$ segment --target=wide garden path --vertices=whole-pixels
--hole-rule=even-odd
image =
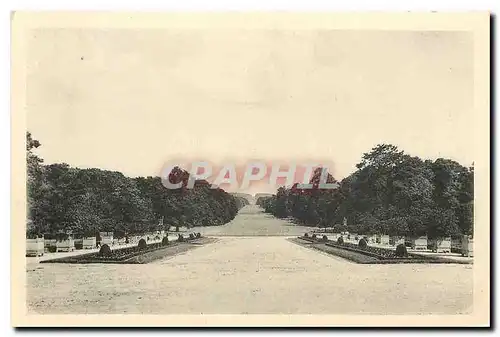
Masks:
[[[189,251],[181,255],[143,265],[103,265],[29,264],[27,271],[29,310],[41,313],[145,313],[150,314],[249,313],[299,314],[311,313],[334,314],[371,313],[453,313],[470,311],[472,304],[472,265],[359,265],[296,245],[288,241],[286,235],[301,234],[304,229],[267,216],[254,206],[247,206],[229,225],[204,229],[206,234],[219,235],[218,242]]]

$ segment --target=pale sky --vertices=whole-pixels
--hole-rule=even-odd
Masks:
[[[28,129],[43,145],[37,152],[47,163],[64,162],[76,167],[95,167],[120,171],[129,176],[159,175],[164,163],[172,158],[185,157],[220,162],[227,160],[245,161],[251,159],[288,161],[315,160],[333,162],[332,174],[339,180],[353,172],[362,155],[378,143],[391,143],[410,154],[432,159],[445,156],[468,166],[474,161],[473,133],[473,35],[465,32],[324,31],[232,30],[151,30],[46,29],[33,31],[28,41],[27,118]]]

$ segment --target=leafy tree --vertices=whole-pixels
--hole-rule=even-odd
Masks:
[[[459,234],[473,234],[473,211],[474,177],[473,168],[467,168],[452,160],[440,158],[433,162],[408,155],[392,144],[380,144],[362,156],[361,162],[356,165],[357,170],[340,182],[338,190],[319,189],[320,168],[316,169],[310,181],[313,185],[313,189],[302,189],[296,184],[289,189],[279,188],[275,197],[260,199],[256,202],[267,211],[279,217],[291,216],[301,223],[314,226],[334,226],[339,231],[347,230],[365,234],[385,233],[414,236],[427,235],[431,237],[448,236]],[[327,182],[336,182],[333,177],[328,176]],[[347,229],[343,223],[343,219],[347,220]]]
[[[170,176],[172,182],[182,182],[182,188],[175,190],[164,188],[160,177],[145,177],[129,178],[121,173],[97,169],[85,169],[73,168],[66,164],[42,165],[42,161],[32,151],[41,145],[27,133],[27,151],[28,227],[27,234],[40,233],[72,232],[87,235],[95,235],[100,231],[112,231],[119,237],[165,229],[173,225],[178,227],[182,225],[190,227],[199,226],[220,225],[232,220],[245,202],[236,198],[220,189],[211,189],[207,181],[197,181],[193,189],[188,189],[189,173],[176,166]],[[164,219],[164,228],[159,227],[160,219]]]

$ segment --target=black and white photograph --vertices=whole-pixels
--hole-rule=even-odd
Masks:
[[[22,326],[37,325],[77,326],[81,325],[222,326],[269,324],[279,326],[346,326],[354,324],[397,326],[456,326],[489,324],[490,221],[489,214],[489,13],[310,14],[272,13],[97,13],[17,12],[12,15],[13,64],[12,147],[12,195],[13,279],[19,278],[13,288],[14,322]]]

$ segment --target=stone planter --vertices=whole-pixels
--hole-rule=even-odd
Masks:
[[[471,257],[473,257],[473,238],[470,237],[466,235],[464,235],[462,239],[462,256]]]
[[[64,240],[56,241],[56,252],[71,252],[75,250],[74,240],[71,238]]]
[[[427,236],[421,236],[417,238],[406,238],[405,240],[405,244],[415,250],[427,250],[427,242],[428,244]]]
[[[92,249],[96,248],[96,238],[95,236],[93,237],[86,237],[82,239],[82,248],[85,249]]]
[[[100,243],[102,247],[102,245],[106,244],[110,246],[114,245],[113,244],[113,232],[100,232],[99,234],[101,238],[101,239]]]
[[[392,236],[391,238],[390,236],[389,243],[391,245],[396,246],[400,244],[405,244],[405,238],[400,236]]]
[[[44,239],[42,238],[38,238],[34,239],[27,239],[26,242],[26,256],[33,256],[37,257],[39,256],[43,256],[45,250],[45,246]]]
[[[83,239],[81,238],[77,238],[79,239],[74,239],[74,243],[75,249],[80,250],[78,249],[83,249]]]
[[[429,244],[431,251],[438,253],[450,253],[451,251],[451,239],[452,238],[449,237],[445,238],[440,238],[429,240]]]

